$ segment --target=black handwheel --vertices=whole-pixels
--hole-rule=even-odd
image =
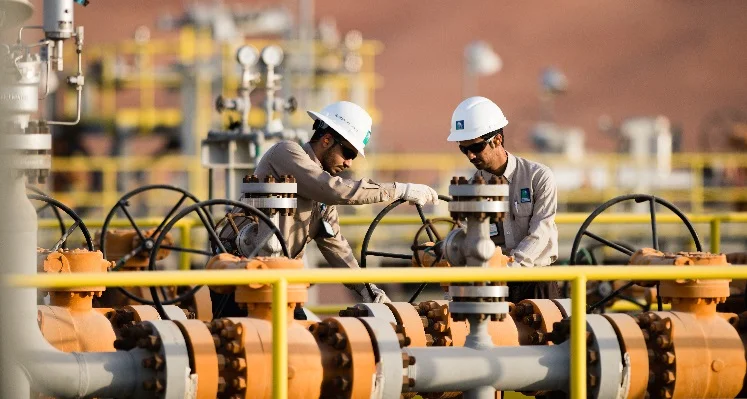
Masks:
[[[58,250],[63,247],[70,235],[74,232],[76,228],[80,230],[85,239],[87,248],[90,251],[94,251],[94,248],[89,231],[82,219],[70,208],[58,201],[45,195],[33,194],[26,195],[29,199],[43,202],[48,204],[36,209],[38,213],[42,207],[50,206],[56,209],[55,213],[59,214],[57,209],[61,210],[73,219],[74,223],[69,228],[65,229],[61,217],[59,219],[63,228],[61,238],[49,249],[53,252]]]
[[[45,204],[39,207],[35,207],[37,216],[37,218],[41,218],[43,214],[46,209],[51,209],[54,216],[57,219],[61,234],[64,235],[66,231],[65,223],[59,210],[57,207],[53,206],[49,202],[45,202]],[[27,190],[28,190],[35,194],[51,198],[51,197],[41,190],[34,186],[26,186]],[[61,248],[66,249],[66,242],[63,242]]]
[[[635,305],[643,311],[650,311],[650,304],[639,301],[635,298],[622,292],[632,285],[628,284],[621,288],[615,288],[615,281],[604,281],[588,281],[587,286],[586,295],[588,300],[594,305],[599,301],[606,298],[614,292],[618,292],[617,297]],[[601,250],[608,247],[604,244],[596,242],[579,250],[576,257],[576,265],[582,265],[586,266],[612,264],[620,264],[620,261],[607,262]],[[634,252],[636,251],[635,247],[627,243],[618,241],[614,241],[614,243]],[[570,297],[570,286],[567,281],[563,283],[563,293],[565,297]],[[599,306],[600,313],[604,313],[606,306]],[[608,299],[605,303],[606,304],[613,299]]]
[[[413,260],[413,254],[399,254],[377,251],[373,251],[368,249],[369,244],[374,231],[383,218],[390,212],[398,206],[406,202],[403,198],[389,204],[375,217],[366,233],[362,244],[361,255],[361,267],[365,269],[367,256],[376,256],[396,259]],[[436,243],[436,238],[438,235],[433,226],[425,216],[421,206],[415,205],[423,225],[416,236],[415,241],[423,230],[425,230],[431,242]],[[409,302],[414,302],[427,284],[422,283],[411,298]],[[372,299],[374,296],[372,289],[368,282],[365,285]],[[439,195],[439,199],[447,202],[451,201],[451,197]],[[412,248],[415,253],[417,259],[417,250]],[[413,246],[418,248],[418,245]]]
[[[638,194],[618,196],[596,208],[582,224],[574,240],[571,252],[570,261],[571,266],[579,264],[579,250],[581,239],[585,236],[589,237],[628,256],[632,256],[635,251],[612,241],[608,240],[593,233],[588,230],[589,226],[597,216],[612,206],[622,202],[632,200],[638,203],[649,202],[649,207],[651,218],[652,244],[653,248],[658,250],[659,246],[656,217],[656,204],[660,204],[671,211],[680,218],[687,228],[690,233],[695,245],[697,251],[702,251],[702,246],[698,235],[689,219],[675,206],[669,202],[663,199],[652,195]],[[616,297],[623,291],[633,285],[632,281],[598,302],[589,306],[588,311],[590,312],[601,306],[603,306],[610,300]],[[658,310],[661,311],[662,306],[660,298],[657,291]]]
[[[218,254],[228,252],[216,232],[221,230],[226,224],[230,224],[233,215],[240,211],[243,216],[250,215],[259,219],[271,229],[272,233],[260,241],[265,243],[273,234],[279,239],[284,257],[291,257],[281,232],[273,223],[270,218],[256,208],[237,201],[220,199],[214,199],[197,203],[182,210],[167,223],[160,232],[154,243],[154,247],[150,254],[149,270],[156,270],[157,254],[161,248],[179,252],[186,252],[205,255],[209,259]],[[210,245],[214,250],[196,249],[162,245],[167,235],[176,223],[191,213],[196,213],[207,231]],[[162,305],[176,304],[190,298],[203,286],[199,285],[192,288],[180,294],[174,298],[162,301],[159,297],[156,287],[149,287],[154,301],[142,302],[154,305],[163,319],[168,321],[168,317]],[[231,212],[214,225],[206,210],[215,205],[225,205],[233,208]]]
[[[187,199],[191,200],[193,204],[200,202],[194,195],[178,187],[167,185],[149,185],[132,190],[121,197],[107,215],[102,226],[101,235],[99,241],[99,247],[106,260],[106,241],[108,229],[112,219],[121,211],[129,221],[133,229],[135,230],[140,242],[138,246],[118,260],[110,271],[118,271],[129,259],[138,254],[148,255],[153,249],[154,239],[160,232],[167,222]],[[140,194],[152,190],[160,190],[173,191],[182,194],[180,198],[163,219],[155,230],[151,233],[149,233],[137,225],[131,213],[128,209],[130,205],[130,199]]]

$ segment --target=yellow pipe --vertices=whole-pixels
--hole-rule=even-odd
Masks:
[[[280,278],[273,285],[273,303],[272,301],[273,326],[273,399],[283,399],[287,398],[288,392],[287,381],[288,383],[288,370],[287,319],[287,288],[288,284],[287,280]]]
[[[190,244],[191,242],[191,233],[192,225],[185,223],[179,226],[181,247],[184,248],[191,248]],[[179,269],[183,271],[190,270],[191,268],[190,262],[191,254],[187,252],[180,252],[180,260]]]
[[[627,224],[650,223],[650,215],[604,214],[594,219],[593,223],[606,224]],[[692,223],[710,223],[716,220],[723,222],[747,222],[747,212],[739,213],[709,214],[711,215],[699,214],[687,215]],[[384,225],[408,225],[421,224],[420,218],[416,216],[401,216],[391,215],[381,220],[379,224]],[[589,215],[584,213],[558,213],[555,219],[556,224],[581,224]],[[373,219],[367,216],[345,216],[340,219],[341,225],[369,225]],[[676,215],[657,215],[657,223],[669,224],[682,222]],[[134,221],[139,225],[156,226],[161,220],[154,218],[139,218]],[[55,228],[59,225],[56,219],[40,219],[39,226],[45,228]],[[125,219],[114,219],[109,224],[115,227],[126,227],[130,223]],[[101,227],[103,222],[98,220],[86,221],[86,225],[90,227]],[[198,219],[180,221],[180,223],[200,224]],[[438,217],[448,217],[448,215],[432,215],[431,219]]]
[[[571,281],[572,306],[571,329],[571,354],[570,358],[571,368],[571,397],[575,399],[584,399],[587,397],[586,392],[586,329],[586,284],[587,280],[586,276],[580,275]]]
[[[93,286],[141,286],[145,287],[170,285],[174,286],[201,285],[243,285],[274,282],[285,278],[289,284],[308,283],[320,284],[373,282],[378,283],[412,283],[452,281],[460,283],[478,281],[569,281],[584,276],[589,280],[609,280],[628,279],[634,275],[636,280],[717,279],[747,279],[747,267],[734,266],[721,267],[695,266],[686,268],[665,266],[610,266],[600,267],[590,266],[493,269],[474,267],[434,268],[424,272],[416,268],[330,269],[288,270],[207,270],[93,273],[18,275],[8,276],[6,281],[17,287],[67,288]]]
[[[710,221],[710,252],[714,253],[718,253],[720,249],[721,233],[721,219],[715,218]]]

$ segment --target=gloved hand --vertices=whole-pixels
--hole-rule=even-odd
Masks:
[[[363,299],[364,302],[369,303],[391,303],[391,301],[383,290],[379,288],[374,284],[370,284],[372,290],[375,297],[371,298],[368,290],[364,285],[362,289],[359,293]]]
[[[395,195],[396,199],[404,199],[408,201],[412,204],[416,204],[422,206],[429,203],[433,203],[434,205],[438,205],[440,201],[439,201],[437,192],[429,186],[420,184],[410,183],[403,183],[395,182]]]

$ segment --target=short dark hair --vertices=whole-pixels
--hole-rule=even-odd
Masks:
[[[312,143],[320,141],[324,135],[328,134],[332,135],[335,141],[346,141],[342,136],[329,126],[323,123],[317,123],[320,121],[316,121],[313,126],[314,132],[312,136],[309,140],[310,143]]]

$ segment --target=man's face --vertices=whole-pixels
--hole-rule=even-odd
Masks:
[[[470,161],[477,169],[482,170],[493,167],[497,160],[497,151],[494,150],[500,145],[500,136],[494,136],[486,141],[482,138],[478,138],[470,140],[460,141],[459,144],[460,151],[466,155]]]
[[[352,161],[356,158],[358,153],[356,149],[351,146],[348,142],[343,139],[335,139],[330,133],[322,138],[325,147],[325,151],[320,160],[322,164],[323,169],[331,175],[336,176],[346,169],[350,168],[352,165]]]

